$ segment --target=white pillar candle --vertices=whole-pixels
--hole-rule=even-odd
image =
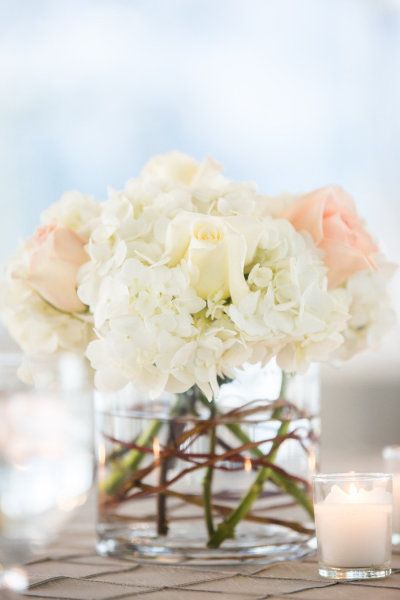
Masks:
[[[383,565],[390,561],[391,547],[392,494],[380,486],[368,491],[362,487],[358,488],[354,482],[343,486],[333,485],[327,496],[322,501],[315,503],[315,515],[320,562],[331,567],[344,568],[362,568]]]

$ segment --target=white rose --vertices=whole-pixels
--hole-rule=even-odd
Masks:
[[[176,151],[173,151],[166,154],[153,157],[144,167],[141,174],[150,179],[154,178],[169,179],[177,183],[185,185],[190,185],[198,171],[199,165],[196,161],[189,156]]]
[[[199,163],[191,157],[180,152],[173,151],[171,152],[153,157],[143,168],[141,172],[141,177],[148,181],[161,180],[176,186],[184,186],[195,187],[197,192],[201,192],[204,185],[211,187],[219,186],[227,182],[221,174],[223,168],[215,161],[209,157]]]
[[[238,217],[222,217],[203,215],[195,213],[182,213],[170,222],[167,230],[165,255],[169,260],[169,266],[176,266],[183,258],[187,263],[191,280],[191,284],[201,298],[206,299],[218,298],[223,299],[231,298],[234,303],[239,302],[249,291],[244,275],[246,267],[253,259],[262,230],[262,225],[257,219]]]

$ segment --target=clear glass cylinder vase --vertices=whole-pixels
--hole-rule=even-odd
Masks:
[[[218,398],[210,402],[197,387],[183,394],[165,396],[153,401],[129,387],[120,392],[97,396],[98,502],[97,549],[100,554],[122,556],[126,558],[203,564],[219,562],[252,561],[264,562],[300,557],[309,551],[313,533],[312,504],[310,498],[310,482],[316,466],[320,428],[319,411],[319,380],[317,367],[312,366],[305,375],[284,375],[274,364],[263,367],[246,365],[232,381],[222,383]]]

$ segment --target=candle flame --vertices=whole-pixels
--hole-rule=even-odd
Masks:
[[[249,473],[252,469],[252,462],[250,458],[248,457],[246,457],[244,461],[244,469],[246,473]]]
[[[100,443],[98,447],[98,458],[99,466],[103,468],[106,462],[106,450],[105,445],[104,443]]]
[[[160,443],[158,437],[155,437],[153,441],[153,451],[154,457],[157,461],[160,457]]]

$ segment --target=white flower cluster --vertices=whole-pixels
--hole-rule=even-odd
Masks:
[[[94,369],[99,389],[119,389],[130,382],[155,398],[164,391],[182,392],[197,384],[208,398],[218,392],[218,377],[233,377],[235,369],[247,362],[265,364],[272,356],[287,371],[304,371],[311,362],[349,356],[376,341],[393,320],[385,287],[393,269],[382,262],[375,271],[365,268],[334,287],[327,285],[331,269],[315,239],[321,232],[320,210],[308,211],[309,204],[329,202],[339,214],[344,204],[334,196],[341,193],[337,188],[318,191],[300,202],[293,196],[268,197],[259,194],[254,184],[232,182],[222,175],[220,166],[209,158],[201,164],[178,152],[152,158],[137,178],[130,180],[122,191],[110,190],[109,199],[100,204],[78,193],[66,194],[43,214],[43,225],[9,264],[3,289],[2,313],[9,330],[27,354],[51,353],[66,349],[86,353]],[[329,220],[332,210],[327,210],[327,228],[338,237],[338,247],[348,239],[342,233],[353,218],[351,201],[345,199],[345,209],[351,213],[337,230]],[[357,224],[357,243],[372,252],[375,248]],[[308,227],[296,227],[287,214],[295,206],[302,210],[294,219]]]
[[[29,283],[29,268],[32,249],[32,240],[23,243],[16,255],[11,259],[4,274],[4,279],[1,286],[0,302],[1,316],[10,333],[26,354],[31,356],[51,354],[61,350],[84,353],[93,334],[92,317],[88,314],[71,314],[59,310],[44,300]],[[92,199],[77,192],[68,192],[42,214],[42,225],[61,224],[88,238],[90,234],[90,225],[94,223],[100,211],[99,204]]]
[[[295,232],[290,224],[285,220],[269,219],[263,221],[264,227],[253,265],[248,275],[249,293],[237,305],[231,304],[228,309],[229,315],[248,341],[257,342],[258,352],[262,352],[267,358],[275,354],[279,366],[287,371],[305,371],[311,362],[328,360],[332,353],[343,341],[342,333],[345,328],[348,317],[348,301],[342,290],[328,291],[326,283],[326,269],[308,239]]]
[[[390,295],[388,291],[388,284],[396,269],[394,265],[386,262],[382,257],[378,264],[378,269],[373,271],[367,270],[356,273],[346,282],[345,289],[348,296],[350,318],[344,333],[344,342],[338,349],[334,356],[341,360],[347,360],[356,354],[368,348],[373,348],[377,346],[385,333],[391,329],[396,320],[395,313],[392,306]]]
[[[246,362],[266,361],[277,355],[280,366],[289,370],[305,369],[311,361],[327,359],[342,342],[347,318],[347,297],[344,293],[328,291],[325,266],[310,240],[297,233],[287,220],[263,216],[267,203],[252,186],[226,180],[212,160],[199,165],[186,157],[175,154],[152,160],[137,179],[130,181],[122,192],[111,192],[110,199],[104,204],[99,224],[93,231],[88,247],[91,260],[80,271],[79,296],[93,314],[98,339],[89,344],[88,355],[96,372],[96,381],[99,388],[119,388],[131,381],[156,397],[162,390],[183,391],[197,384],[208,397],[217,390],[217,377],[233,375],[233,369]]]

